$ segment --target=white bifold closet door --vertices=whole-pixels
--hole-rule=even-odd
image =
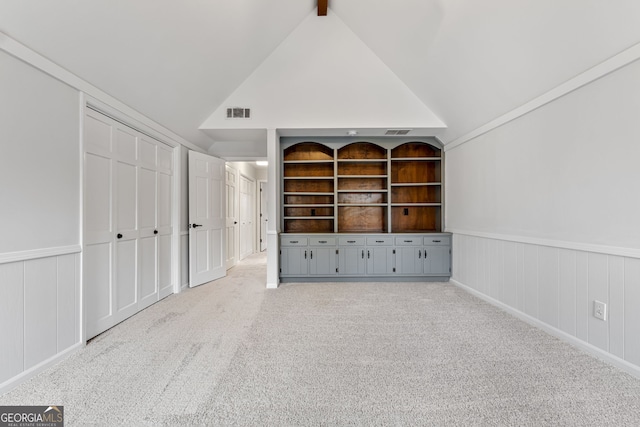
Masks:
[[[83,262],[86,322],[86,338],[93,337],[173,292],[171,251],[172,245],[171,203],[172,197],[173,149],[96,111],[88,110],[85,122],[84,185],[84,248]]]

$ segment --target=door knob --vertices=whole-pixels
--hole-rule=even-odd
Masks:
[[[239,223],[238,222],[238,221],[234,221],[234,225]]]
[[[158,234],[158,230],[154,230],[154,234]]]
[[[202,227],[202,225],[200,224],[194,224],[196,223],[192,224],[192,228]]]
[[[124,236],[120,233],[118,233],[117,236],[118,239],[120,239]]]

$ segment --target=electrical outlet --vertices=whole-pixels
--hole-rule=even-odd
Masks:
[[[593,313],[594,317],[595,317],[606,322],[607,318],[606,304],[602,302],[595,300],[594,301],[594,309]]]

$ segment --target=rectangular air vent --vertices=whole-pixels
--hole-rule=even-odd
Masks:
[[[251,109],[249,108],[237,107],[231,107],[227,108],[227,119],[247,119],[251,118]]]
[[[385,134],[386,135],[406,135],[412,130],[410,129],[388,129]]]

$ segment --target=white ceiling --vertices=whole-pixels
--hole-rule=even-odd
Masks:
[[[209,0],[205,1],[145,0],[0,0],[0,31],[15,39],[190,141],[217,154],[234,157],[244,140],[244,154],[256,149],[265,136],[261,132],[232,134],[199,130],[200,125],[239,87],[314,10],[316,0]],[[632,0],[603,1],[599,0],[395,0],[329,0],[331,10],[416,96],[449,127],[438,136],[446,143],[536,97],[640,41],[640,2]]]

